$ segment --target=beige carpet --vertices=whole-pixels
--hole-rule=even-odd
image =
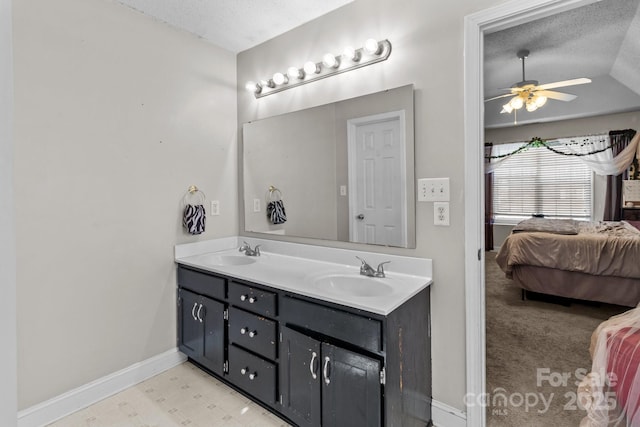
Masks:
[[[573,302],[569,307],[548,302],[521,299],[521,291],[506,277],[495,262],[495,253],[486,252],[486,265],[487,393],[487,426],[551,426],[558,427],[578,426],[585,413],[578,407],[575,399],[578,377],[590,368],[589,346],[591,334],[598,324],[611,316],[628,310],[628,308],[604,304],[592,304]]]

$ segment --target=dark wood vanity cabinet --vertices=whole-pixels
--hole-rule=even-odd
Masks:
[[[224,381],[297,426],[386,426],[423,427],[431,423],[431,388],[429,288],[424,289],[386,316],[379,315],[180,265],[178,269],[178,346],[189,358]]]
[[[382,407],[381,360],[365,356],[326,342],[319,341],[285,326],[282,330],[282,340],[280,354],[280,390],[282,398],[282,412],[299,426],[344,426],[347,419],[349,425],[368,427],[382,426]]]

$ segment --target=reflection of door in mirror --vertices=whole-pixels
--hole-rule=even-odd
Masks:
[[[266,233],[279,241],[300,237],[330,241],[357,242],[403,247],[415,247],[414,134],[413,85],[396,88],[244,123],[242,133],[242,181],[244,214],[243,233]],[[370,133],[369,126],[383,126],[376,131],[381,145],[372,151],[379,159],[362,160],[360,184],[350,181],[349,170],[356,171],[349,164],[353,158],[349,153],[349,133],[356,130],[356,125],[362,125],[363,138]],[[288,220],[283,224],[272,224],[262,208],[270,185],[281,189]],[[365,217],[357,238],[352,237],[354,219],[359,213]],[[396,134],[383,129],[394,120],[398,120]],[[378,219],[373,212],[372,206],[383,206]],[[355,212],[356,195],[360,199],[361,211]]]
[[[348,169],[350,193],[349,204],[349,216],[350,242],[397,246],[406,246],[406,184],[405,180],[406,172],[404,133],[404,111],[398,111],[348,120],[349,135],[348,144],[349,170]]]

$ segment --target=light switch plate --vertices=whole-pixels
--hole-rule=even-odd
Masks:
[[[422,201],[426,202],[433,201],[450,201],[450,192],[449,177],[446,178],[426,178],[418,180],[418,201]]]
[[[261,205],[260,200],[259,198],[255,198],[254,200],[253,198],[253,211],[256,212],[260,212],[261,210]]]

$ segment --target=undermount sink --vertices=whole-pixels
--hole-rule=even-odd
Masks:
[[[201,262],[203,264],[211,266],[236,266],[252,264],[258,260],[254,257],[250,257],[245,255],[226,255],[220,254],[211,253],[207,254],[203,254],[198,257],[197,262]]]
[[[352,274],[332,274],[319,277],[314,280],[314,284],[326,292],[332,293],[338,295],[345,295],[363,297],[377,297],[392,294],[395,289],[385,282],[385,278],[375,278]]]

